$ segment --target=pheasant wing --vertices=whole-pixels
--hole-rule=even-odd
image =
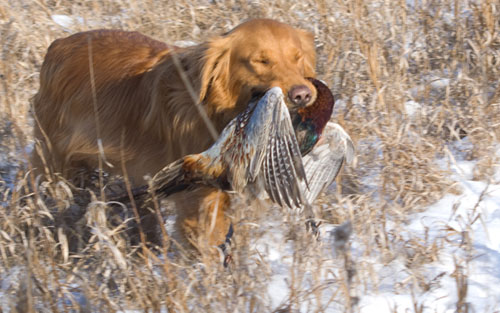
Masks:
[[[230,181],[234,190],[240,192],[249,183],[262,179],[264,187],[272,200],[282,206],[299,207],[303,202],[303,194],[300,188],[300,182],[306,179],[299,148],[289,113],[285,103],[281,88],[273,87],[263,97],[256,101],[251,102],[246,110],[239,115],[230,123],[234,125],[233,135],[229,142],[225,144],[224,156],[230,169]]]
[[[222,148],[218,150],[210,149],[215,151],[220,154],[223,161],[228,167],[228,179],[233,189],[238,192],[242,192],[248,183],[254,182],[261,172],[262,165],[266,154],[266,144],[271,133],[273,119],[279,104],[279,100],[282,95],[281,89],[277,88],[272,88],[261,99],[250,102],[247,108],[234,119],[230,123],[224,130],[222,135],[214,146],[220,141]]]
[[[284,101],[281,89],[276,88],[280,94],[273,113],[270,130],[265,147],[265,154],[263,162],[263,171],[262,176],[264,180],[264,186],[272,201],[282,206],[287,206],[291,208],[300,207],[303,202],[303,194],[299,184],[303,181],[306,185],[306,174],[302,162],[300,151],[292,124],[288,109]]]
[[[235,118],[225,127],[217,141],[207,150],[197,155],[189,155],[173,163],[162,170],[153,178],[153,185],[155,190],[167,196],[192,184],[204,184],[224,187],[224,181],[228,182],[231,188],[237,192],[242,192],[248,184],[253,182],[257,179],[264,181],[264,188],[275,203],[292,208],[301,206],[305,201],[299,184],[307,179],[299,148],[288,110],[285,104],[283,93],[279,87],[272,88],[259,100],[250,102],[247,108]]]
[[[338,174],[344,161],[351,163],[354,155],[354,147],[351,139],[341,126],[335,123],[328,122],[323,132],[322,137],[310,153],[303,157],[304,166],[309,186],[307,189],[303,182],[302,186],[307,203],[312,204],[318,196],[325,188],[331,184]]]

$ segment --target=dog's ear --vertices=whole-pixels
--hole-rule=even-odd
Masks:
[[[230,36],[222,36],[211,40],[207,43],[207,47],[202,62],[200,91],[199,98],[200,102],[209,96],[209,92],[214,92],[218,94],[217,90],[228,90],[230,59],[231,48],[230,46],[231,40]]]
[[[316,56],[314,40],[314,34],[310,32],[304,30],[298,29],[299,36],[301,41],[301,44],[304,55],[304,61],[305,77],[315,77]]]

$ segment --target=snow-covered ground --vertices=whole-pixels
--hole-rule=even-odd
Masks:
[[[427,265],[424,275],[437,278],[436,284],[427,291],[415,297],[416,303],[423,306],[425,312],[456,312],[458,298],[455,263],[462,267],[463,274],[466,275],[468,287],[466,301],[469,307],[469,312],[500,312],[500,252],[500,170],[497,169],[493,182],[472,181],[472,173],[475,162],[461,160],[455,161],[451,159],[442,160],[443,165],[447,164],[453,172],[453,179],[458,182],[462,190],[460,195],[447,195],[424,211],[410,218],[411,222],[403,236],[410,238],[417,238],[429,243],[435,242],[442,245],[438,260]],[[363,297],[360,304],[361,312],[413,312],[413,302],[411,294],[396,294],[390,286],[398,282],[387,276],[382,285],[388,287],[380,289],[378,294],[373,294]],[[467,241],[472,242],[472,250],[467,249]]]
[[[362,313],[381,312],[415,312],[415,304],[426,312],[457,312],[458,292],[456,278],[463,274],[466,279],[467,289],[466,304],[471,312],[500,312],[500,168],[496,168],[496,174],[491,182],[472,180],[474,166],[477,162],[462,160],[459,152],[455,151],[439,161],[442,167],[451,170],[453,178],[463,190],[460,195],[448,194],[439,201],[415,215],[408,217],[409,222],[404,232],[398,234],[409,241],[414,240],[430,246],[434,244],[439,247],[438,258],[426,264],[419,271],[430,283],[427,290],[420,288],[399,288],[398,286],[411,286],[413,277],[401,259],[396,258],[385,265],[376,256],[362,262],[371,262],[378,276],[378,283],[376,288],[355,292],[359,298],[358,309]],[[290,297],[291,263],[292,243],[282,244],[283,239],[278,229],[271,227],[272,231],[262,239],[259,249],[267,251],[267,261],[271,264],[272,278],[268,290],[274,309]],[[342,265],[342,260],[335,256],[332,246],[332,238],[329,233],[333,226],[323,226],[322,243],[326,254],[331,253],[332,260],[323,262],[324,268],[331,266],[331,272],[326,271],[322,280],[325,285],[330,281],[335,281],[334,276]],[[333,303],[327,304],[328,298],[339,288],[338,284],[331,283],[324,291],[322,303],[328,305],[327,312],[344,312],[343,306]],[[314,305],[314,295],[303,299],[302,312],[310,312]],[[358,250],[362,246],[354,233],[351,238],[353,254],[362,255]],[[305,279],[303,287],[311,285],[311,279]],[[312,272],[305,275],[312,276]],[[500,148],[497,153],[500,157]],[[467,246],[468,241],[473,243]]]

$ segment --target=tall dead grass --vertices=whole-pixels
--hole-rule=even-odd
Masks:
[[[78,2],[62,0],[20,1],[0,0],[0,179],[0,254],[1,310],[8,312],[109,312],[131,310],[158,312],[166,308],[170,312],[295,312],[357,311],[356,303],[363,294],[376,292],[381,278],[371,259],[385,265],[401,257],[412,276],[394,287],[420,294],[435,282],[421,273],[424,265],[438,259],[443,241],[426,242],[419,238],[408,240],[399,235],[409,216],[449,192],[460,193],[447,171],[435,161],[451,151],[464,158],[478,160],[475,179],[489,179],[498,162],[493,151],[500,134],[500,5],[494,1],[435,0],[415,1],[319,0],[279,1],[110,1]],[[27,174],[27,156],[32,146],[30,100],[37,90],[39,69],[47,47],[55,39],[79,31],[97,28],[117,28],[140,31],[167,42],[201,42],[209,36],[225,32],[247,18],[270,17],[315,32],[318,55],[318,75],[331,86],[337,99],[334,117],[355,140],[357,152],[356,167],[345,167],[340,190],[330,191],[318,202],[327,223],[341,223],[350,219],[361,254],[351,255],[348,245],[334,253],[329,247],[330,241],[316,242],[306,232],[300,219],[292,213],[263,205],[251,208],[237,199],[233,218],[237,229],[233,246],[234,262],[227,270],[204,254],[193,259],[169,241],[160,252],[150,253],[130,243],[126,230],[134,216],[130,209],[102,202],[89,191],[76,188],[61,180],[41,182]],[[267,289],[273,278],[271,262],[258,241],[277,228],[283,231],[282,243],[292,241],[291,251],[284,251],[282,262],[290,265],[286,285],[288,296],[283,304],[273,304]],[[465,312],[466,272],[458,259],[456,277],[459,294],[458,311]],[[422,311],[422,305],[415,302],[415,311]],[[54,19],[65,22],[65,27],[55,23]]]

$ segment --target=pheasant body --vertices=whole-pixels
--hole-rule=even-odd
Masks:
[[[299,147],[294,132],[289,113],[284,101],[284,97],[280,88],[276,87],[270,89],[262,98],[251,102],[248,107],[227,125],[215,143],[207,150],[199,154],[189,155],[172,163],[156,174],[153,180],[153,188],[155,193],[159,193],[165,197],[175,192],[197,185],[209,185],[225,190],[231,189],[237,192],[243,192],[248,184],[254,183],[258,180],[262,180],[265,188],[273,201],[290,207],[299,206],[303,203],[303,198],[299,183],[306,180]]]
[[[310,106],[297,110],[293,123],[284,101],[282,90],[277,87],[272,88],[261,98],[250,102],[247,108],[228,124],[214,144],[207,150],[199,154],[188,155],[168,165],[154,176],[150,190],[163,198],[182,190],[202,185],[212,186],[222,190],[233,190],[239,193],[243,192],[249,184],[265,189],[271,200],[279,205],[293,208],[312,203],[322,190],[333,181],[345,160],[350,161],[354,152],[351,139],[339,125],[329,121],[334,105],[333,96],[327,86],[315,79],[310,79],[319,92],[316,101]]]

